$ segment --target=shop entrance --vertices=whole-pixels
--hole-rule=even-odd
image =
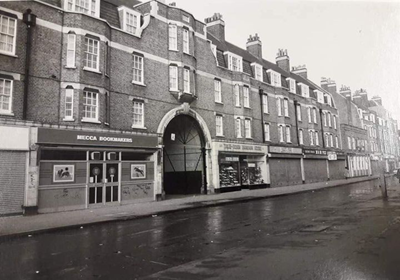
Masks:
[[[119,201],[119,167],[118,163],[108,163],[99,162],[95,163],[89,163],[89,204],[102,204]]]
[[[165,130],[163,139],[164,145],[164,190],[167,195],[175,195],[196,194],[205,193],[206,184],[205,163],[205,142],[203,133],[197,121],[193,118],[187,115],[179,115],[170,122]]]

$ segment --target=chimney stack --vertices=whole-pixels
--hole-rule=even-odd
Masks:
[[[290,62],[288,54],[287,49],[279,49],[277,54],[276,61],[277,66],[284,70],[284,71],[289,72],[290,72]]]
[[[353,99],[352,94],[350,88],[350,87],[342,85],[340,90],[340,94],[341,94],[345,97],[347,98],[345,99],[351,100]]]
[[[357,97],[358,95],[359,97],[359,103],[361,106],[368,107],[369,103],[368,99],[368,95],[366,90],[361,88],[360,90],[356,90]]]
[[[205,19],[206,27],[207,31],[220,41],[225,41],[225,24],[220,13],[215,13],[213,16]]]
[[[378,96],[373,96],[371,100],[376,102],[377,103],[382,106],[382,98]]]
[[[304,78],[305,79],[307,79],[307,70],[306,65],[299,65],[301,66],[293,67],[292,66],[292,71],[293,73],[298,75]]]
[[[247,41],[246,45],[247,51],[253,55],[258,58],[262,58],[262,43],[257,33],[256,32],[255,36],[250,35]]]
[[[329,78],[322,77],[321,80],[321,87],[325,90],[331,93],[331,94],[335,94],[337,93],[337,89],[336,82],[333,80],[332,80]]]

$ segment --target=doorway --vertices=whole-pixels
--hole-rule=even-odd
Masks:
[[[88,186],[89,192],[88,194],[89,198],[89,205],[98,205],[115,202],[119,202],[119,163],[90,162],[88,176],[89,174],[89,182]]]
[[[163,139],[164,147],[163,153],[164,163],[164,190],[167,195],[182,195],[206,193],[206,179],[205,152],[206,154],[204,135],[198,123],[193,117],[186,115],[178,115],[169,123],[165,130]]]

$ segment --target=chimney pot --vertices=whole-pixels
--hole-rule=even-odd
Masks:
[[[256,32],[255,36],[250,35],[247,41],[246,46],[247,51],[253,55],[258,58],[262,58],[262,43],[257,33]]]

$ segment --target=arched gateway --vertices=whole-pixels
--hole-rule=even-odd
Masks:
[[[163,188],[166,195],[179,195],[207,193],[207,150],[209,138],[209,133],[202,118],[192,110],[184,111],[182,107],[170,111],[164,118],[159,127],[163,136]]]

